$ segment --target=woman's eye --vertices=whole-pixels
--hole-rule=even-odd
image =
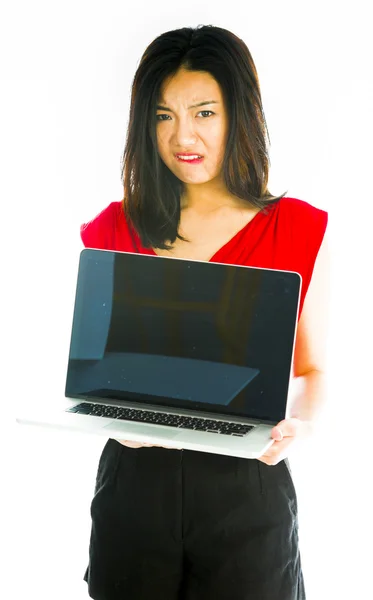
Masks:
[[[159,121],[167,120],[162,117],[170,118],[169,117],[169,115],[165,114],[159,114],[155,116],[157,117],[155,118]]]
[[[200,114],[203,114],[204,116],[205,117],[207,113],[210,113],[206,116],[209,116],[215,114],[211,111],[210,111],[204,110],[206,111],[200,111],[199,115]]]

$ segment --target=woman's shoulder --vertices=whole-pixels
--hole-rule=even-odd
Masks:
[[[291,260],[295,257],[296,261],[310,261],[313,269],[313,263],[318,253],[326,232],[328,223],[328,212],[315,206],[309,202],[293,197],[282,197],[277,204],[277,215],[274,220],[274,227],[281,241],[282,247],[288,252],[290,252]]]
[[[122,201],[113,201],[91,219],[80,226],[80,235],[85,247],[88,247],[102,249],[107,249],[112,245],[112,241],[118,228],[122,228],[126,226],[126,223],[123,212]]]
[[[292,215],[295,217],[305,217],[313,215],[321,216],[323,214],[327,214],[325,210],[318,208],[312,204],[304,200],[297,198],[293,197],[285,196],[278,201],[278,206],[281,211],[287,214]]]
[[[289,223],[292,227],[296,226],[299,230],[306,229],[310,234],[313,228],[325,230],[328,220],[328,214],[326,210],[319,208],[308,202],[298,198],[285,196],[278,201],[275,205],[277,205],[277,215],[280,221],[284,223]]]

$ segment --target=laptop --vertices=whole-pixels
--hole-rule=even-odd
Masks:
[[[301,276],[296,272],[104,250],[82,249],[80,256],[64,398],[52,400],[49,407],[28,409],[30,413],[17,416],[17,422],[101,435],[105,437],[246,458],[258,458],[272,445],[271,430],[286,414],[299,307]]]

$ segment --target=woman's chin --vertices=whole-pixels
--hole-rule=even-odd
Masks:
[[[193,176],[193,174],[187,175],[184,173],[173,171],[174,175],[182,182],[186,184],[196,185],[201,184],[205,184],[211,181],[214,177],[209,176],[205,174],[205,175],[195,173]]]

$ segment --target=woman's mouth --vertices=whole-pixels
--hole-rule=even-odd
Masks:
[[[175,154],[176,158],[178,162],[182,162],[185,164],[200,164],[203,160],[203,156],[202,156],[195,154]]]

